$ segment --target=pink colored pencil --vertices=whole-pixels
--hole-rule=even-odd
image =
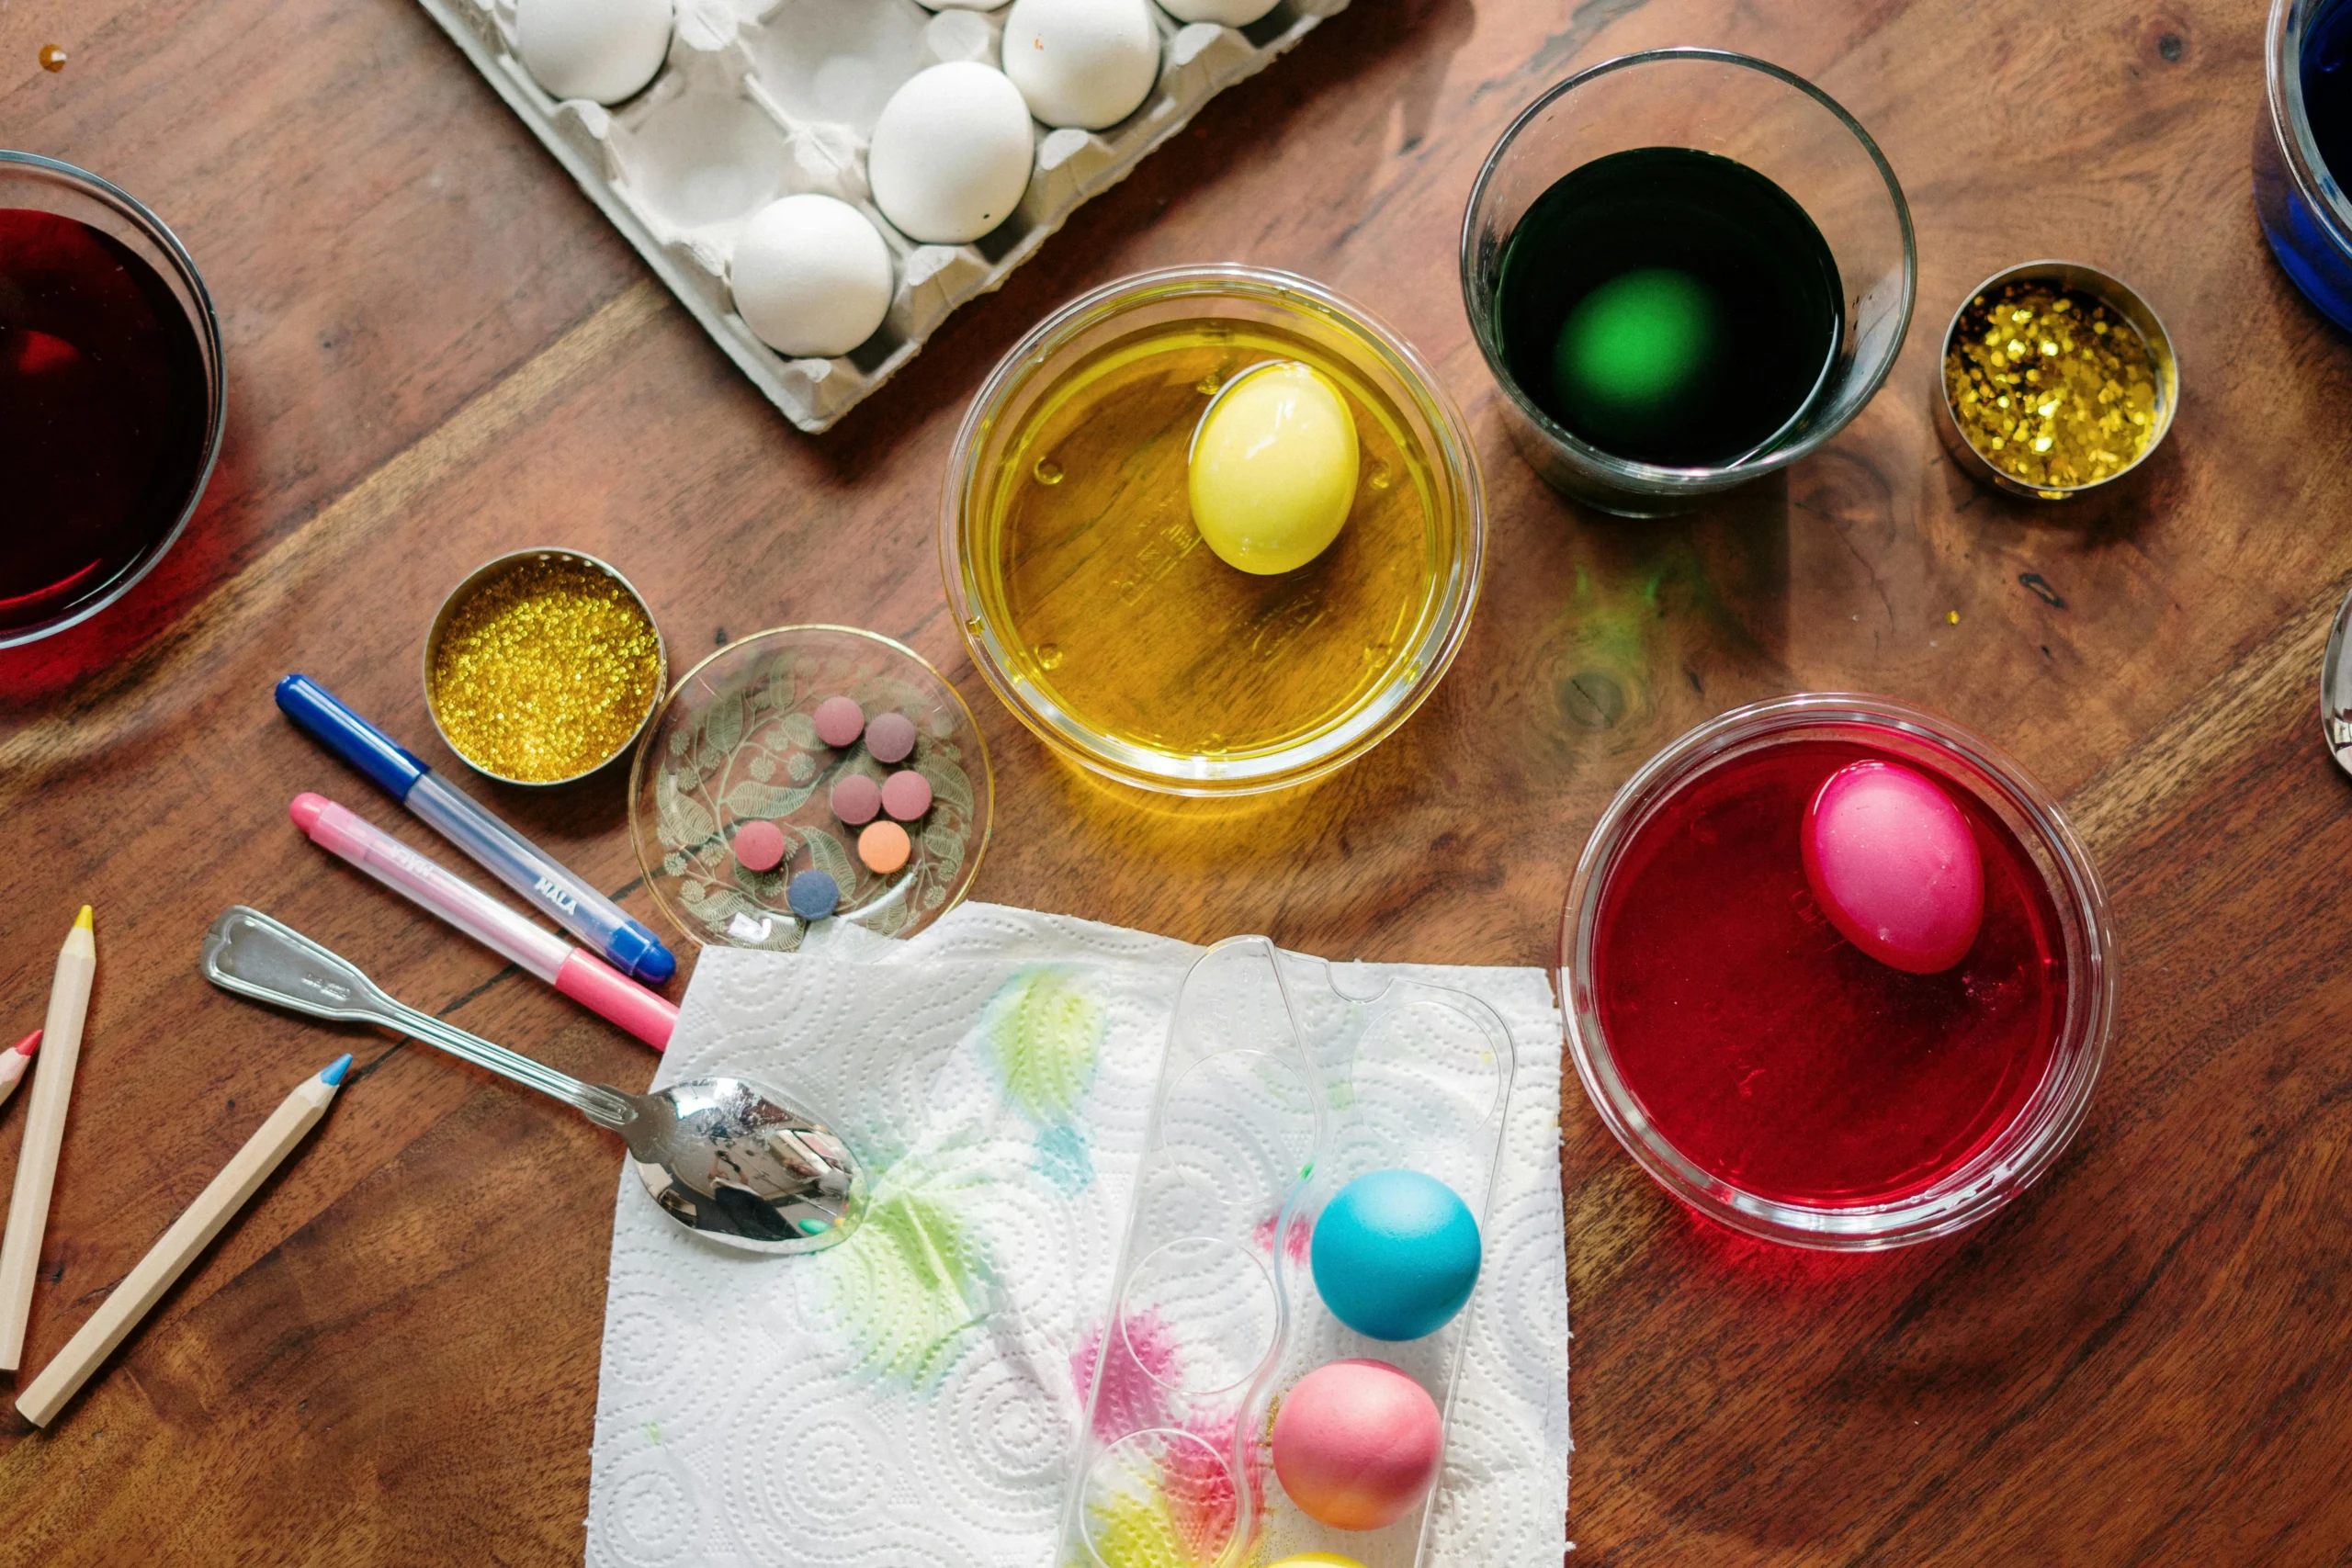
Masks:
[[[41,1040],[42,1031],[36,1030],[7,1051],[0,1053],[0,1105],[4,1105],[12,1096],[28,1071],[31,1058]]]

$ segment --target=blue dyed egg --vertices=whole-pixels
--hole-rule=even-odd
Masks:
[[[1480,1269],[1482,1246],[1476,1222],[1458,1195],[1442,1182],[1414,1170],[1390,1169],[1367,1174],[1348,1184],[1325,1206],[1312,1235],[1311,1264],[1316,1285],[1326,1305],[1348,1326],[1374,1338],[1399,1342],[1436,1333],[1469,1299]]]

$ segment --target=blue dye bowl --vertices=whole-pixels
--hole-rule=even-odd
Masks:
[[[2352,202],[2340,177],[2324,164],[2312,132],[2304,91],[2304,57],[2315,36],[2352,29],[2352,0],[2274,0],[2266,30],[2267,107],[2256,133],[2253,160],[2256,203],[2262,228],[2277,259],[2303,293],[2338,326],[2352,331]]]

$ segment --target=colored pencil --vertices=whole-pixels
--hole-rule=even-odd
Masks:
[[[92,909],[85,905],[63,942],[55,972],[42,1038],[46,1046],[31,1090],[15,1181],[10,1196],[5,1236],[0,1236],[0,1371],[15,1371],[20,1365],[34,1284],[95,972]]]
[[[4,1105],[10,1099],[30,1066],[30,1062],[42,1036],[42,1031],[37,1030],[8,1051],[0,1054],[0,1105]]]
[[[326,1112],[353,1061],[347,1053],[295,1089],[130,1272],[54,1359],[29,1383],[17,1400],[17,1411],[36,1427],[46,1427]]]

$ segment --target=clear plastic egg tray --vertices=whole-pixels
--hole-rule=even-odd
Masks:
[[[1396,1522],[1372,1531],[1341,1531],[1314,1521],[1287,1499],[1272,1469],[1268,1435],[1283,1393],[1317,1366],[1353,1356],[1386,1360],[1420,1382],[1448,1419],[1471,1321],[1488,1292],[1484,1280],[1450,1324],[1419,1341],[1380,1342],[1346,1328],[1320,1302],[1311,1275],[1309,1240],[1323,1205],[1351,1179],[1380,1168],[1417,1168],[1451,1185],[1486,1228],[1514,1066],[1509,1032],[1490,1007],[1467,994],[1282,953],[1265,939],[1247,936],[1211,947],[1190,971],[1177,1002],[1105,1325],[1097,1345],[1065,1520],[1061,1562],[1084,1568],[1231,1568],[1312,1551],[1342,1552],[1374,1568],[1409,1568],[1422,1560],[1443,1483]]]
[[[951,60],[998,64],[1005,10],[927,9],[911,0],[679,0],[668,59],[647,89],[616,107],[552,97],[527,73],[514,50],[514,0],[419,0],[427,11],[753,383],[801,429],[820,433],[898,371],[955,308],[998,287],[1084,200],[1117,182],[1217,92],[1261,69],[1349,0],[1280,0],[1265,17],[1239,30],[1209,23],[1184,24],[1152,6],[1161,45],[1161,72],[1151,96],[1126,119],[1101,132],[1032,125],[1035,149],[1031,185],[1014,215],[981,240],[964,245],[918,244],[897,232],[872,204],[865,171],[868,134],[891,92],[920,70]],[[883,327],[851,355],[835,359],[790,359],[765,346],[733,310],[727,271],[735,238],[755,211],[780,197],[810,191],[848,200],[874,221],[894,255],[895,294]]]

